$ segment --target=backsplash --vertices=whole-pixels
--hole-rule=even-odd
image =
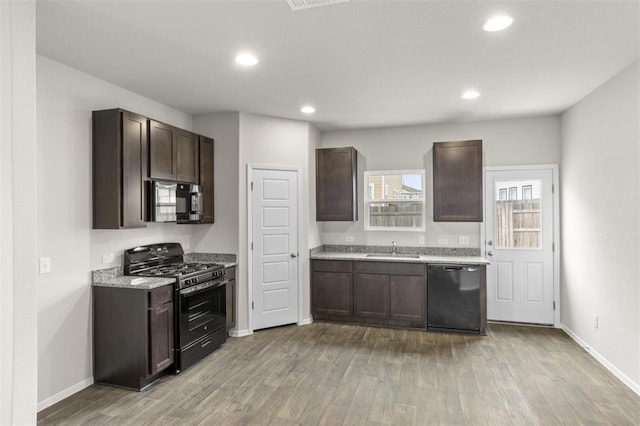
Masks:
[[[231,263],[237,261],[237,254],[217,253],[185,253],[184,256],[184,262],[202,262],[213,263],[217,262],[224,263]]]
[[[480,256],[481,252],[479,248],[438,247],[425,247],[403,246],[397,246],[395,251],[399,254],[415,254],[433,256]],[[388,245],[384,246],[354,245],[321,245],[310,250],[311,255],[324,252],[343,253],[392,253],[392,247]]]

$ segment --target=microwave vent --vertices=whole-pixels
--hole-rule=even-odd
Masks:
[[[316,7],[324,6],[328,6],[333,4],[344,3],[350,0],[286,0],[292,10],[296,11]]]

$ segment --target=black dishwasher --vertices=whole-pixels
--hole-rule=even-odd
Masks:
[[[436,264],[428,266],[427,283],[427,328],[432,330],[480,333],[481,318],[480,299],[481,267],[477,265],[463,265]]]

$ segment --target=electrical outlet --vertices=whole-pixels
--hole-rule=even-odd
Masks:
[[[51,258],[49,257],[42,257],[44,258],[40,258],[39,265],[39,270],[40,274],[46,274],[51,272]]]
[[[593,327],[597,329],[599,325],[598,323],[599,319],[598,318],[598,314],[593,314]]]
[[[186,250],[190,249],[190,243],[188,242],[186,242],[182,244],[183,248]]]
[[[470,243],[470,241],[469,236],[465,236],[461,235],[460,237],[459,235],[459,244],[462,245],[469,245]]]
[[[113,262],[114,258],[114,253],[107,253],[102,256],[102,263],[105,264]]]
[[[441,245],[447,245],[448,243],[448,239],[446,238],[438,238],[438,244]]]
[[[425,243],[425,237],[424,235],[420,235],[419,238],[419,244],[424,245]]]
[[[354,237],[350,235],[345,235],[344,240],[345,238],[345,242],[354,242]]]

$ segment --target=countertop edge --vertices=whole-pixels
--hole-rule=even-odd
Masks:
[[[317,253],[310,256],[311,260],[345,260],[360,261],[383,262],[413,263],[436,264],[457,264],[480,265],[487,265],[490,263],[486,258],[479,256],[436,256],[422,255],[418,258],[414,258],[398,256],[383,256],[369,257],[364,253]]]

